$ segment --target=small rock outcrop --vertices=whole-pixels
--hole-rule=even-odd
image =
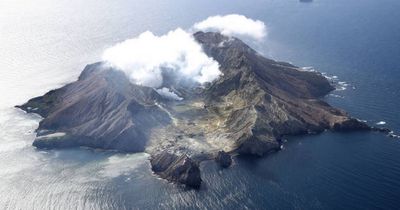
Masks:
[[[230,154],[229,154],[224,151],[219,151],[216,156],[215,159],[216,162],[223,168],[229,168],[227,167],[231,166],[232,162],[232,158]]]
[[[372,130],[372,128],[365,123],[357,119],[351,118],[349,119],[344,121],[340,123],[335,123],[333,127],[334,132],[335,131],[344,132],[355,131],[359,131]]]
[[[170,181],[180,183],[193,188],[200,188],[202,180],[201,178],[200,171],[198,163],[194,162],[191,158],[184,154],[178,156],[178,155],[173,154],[166,152],[162,152],[151,157],[150,161],[151,165],[153,171],[162,178]]]

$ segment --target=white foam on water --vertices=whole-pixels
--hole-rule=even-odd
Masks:
[[[45,139],[58,138],[62,137],[66,135],[66,133],[62,132],[56,132],[58,133],[54,133],[38,137],[36,138],[39,139]]]
[[[340,81],[339,77],[335,75],[329,75],[326,73],[322,72],[321,74],[327,79],[335,86],[335,90],[338,91],[342,91],[346,90],[349,86],[351,86],[350,84],[344,81]],[[352,88],[353,89],[355,89],[354,85]]]
[[[299,70],[302,71],[311,72],[315,72],[319,73],[331,82],[334,86],[336,91],[342,91],[346,90],[349,86],[351,86],[350,84],[344,81],[340,81],[338,76],[334,75],[330,75],[324,72],[320,72],[313,67],[311,66],[308,66],[304,67],[300,67]],[[339,98],[343,98],[343,97],[336,94],[331,94],[331,96]],[[354,85],[353,87],[352,85],[352,89],[355,89]]]
[[[310,66],[308,67],[300,67],[300,70],[303,71],[311,72],[315,72],[317,71],[313,68],[315,67]]]
[[[345,97],[340,95],[334,94],[330,94],[328,95],[336,98],[343,98]]]
[[[375,124],[377,125],[385,125],[387,123],[384,121],[380,121]]]

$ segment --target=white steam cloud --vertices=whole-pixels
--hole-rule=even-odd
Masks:
[[[137,84],[156,88],[160,88],[163,83],[163,78],[162,74],[164,69],[167,69],[186,79],[192,80],[199,83],[211,82],[221,74],[218,63],[203,52],[201,45],[197,43],[191,34],[179,28],[169,32],[165,35],[161,36],[157,36],[148,31],[141,34],[136,38],[130,39],[116,45],[106,50],[103,55],[103,59],[112,65],[124,71],[130,78],[131,82]]]
[[[197,23],[192,27],[196,30],[200,30],[207,31],[209,30],[218,31],[225,35],[232,36],[239,36],[248,37],[259,41],[263,39],[267,34],[267,30],[266,26],[263,21],[258,20],[254,20],[246,17],[242,15],[234,14],[222,16],[219,15],[209,17],[205,20]]]
[[[169,89],[169,88],[164,87],[156,90],[160,95],[173,100],[177,100],[178,101],[183,100],[183,98],[178,96],[178,95]]]
[[[196,42],[192,34],[179,28],[161,36],[157,36],[148,31],[141,34],[138,37],[124,41],[110,48],[106,49],[102,57],[108,64],[125,72],[132,83],[155,88],[157,92],[165,97],[175,100],[182,100],[182,98],[163,85],[164,81],[163,75],[171,73],[173,79],[180,81],[192,82],[201,84],[215,80],[222,74],[219,69],[219,64],[213,59],[209,57],[204,53],[200,44]],[[232,14],[231,15],[210,17],[205,20],[195,24],[190,30],[213,30],[229,36],[234,35],[248,37],[259,40],[265,37],[267,33],[265,24],[262,21],[249,19],[242,15]]]

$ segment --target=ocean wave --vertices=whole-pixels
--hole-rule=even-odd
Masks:
[[[343,98],[345,97],[340,95],[334,94],[329,94],[329,96],[337,98]]]
[[[340,81],[338,76],[334,75],[333,76],[329,75],[326,73],[322,72],[321,74],[331,82],[334,86],[337,92],[338,91],[343,91],[347,89],[351,86],[350,84],[344,81]],[[354,90],[354,87],[353,88]]]
[[[384,121],[380,121],[375,124],[377,125],[385,125],[387,123]]]
[[[319,73],[331,82],[334,86],[336,91],[343,91],[349,88],[350,87],[353,89],[355,89],[355,87],[344,81],[340,81],[339,77],[335,75],[329,75],[328,73],[317,71],[314,67],[310,66],[306,66],[308,67],[300,67],[301,72],[302,71],[313,72],[317,72]],[[331,95],[334,97],[340,96],[338,95]],[[343,98],[341,95],[339,98]]]
[[[308,67],[300,67],[300,70],[303,71],[311,72],[315,72],[317,71],[313,68],[315,67],[310,66]]]

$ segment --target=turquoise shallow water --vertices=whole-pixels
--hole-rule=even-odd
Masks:
[[[204,184],[200,191],[187,190],[168,183],[151,175],[146,154],[122,154],[80,149],[56,151],[37,151],[31,145],[39,118],[27,115],[11,107],[75,79],[85,65],[99,60],[104,49],[120,41],[133,37],[146,30],[161,34],[177,27],[188,28],[194,23],[211,15],[237,13],[264,21],[268,27],[268,38],[261,44],[250,43],[265,55],[279,60],[290,61],[299,66],[311,66],[348,84],[346,90],[336,91],[325,98],[331,104],[343,108],[353,115],[372,124],[384,120],[392,130],[400,132],[399,98],[400,94],[400,24],[400,2],[395,0],[342,0],[332,1],[318,0],[306,4],[293,0],[220,1],[157,1],[151,0],[83,1],[59,1],[39,0],[34,2],[19,0],[2,0],[0,4],[0,91],[2,98],[0,106],[0,207],[7,209],[169,209],[173,208],[186,209],[206,208],[223,209],[397,209],[400,205],[400,141],[373,133],[353,133],[349,134],[325,133],[320,135],[289,138],[282,151],[264,158],[236,158],[234,166],[228,170],[221,170],[212,163],[202,164]]]

